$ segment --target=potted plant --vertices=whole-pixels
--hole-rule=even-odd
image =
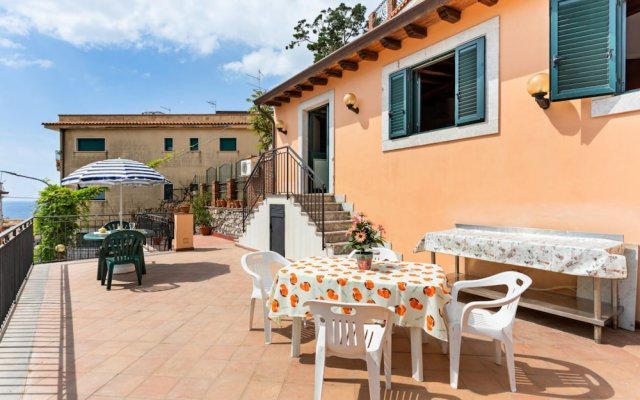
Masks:
[[[383,236],[384,232],[384,228],[380,225],[376,229],[371,221],[370,222],[362,212],[352,217],[352,225],[347,232],[348,244],[345,246],[351,250],[356,250],[355,256],[359,270],[367,270],[371,268],[373,257],[373,253],[369,250],[375,245],[384,245],[385,241]]]
[[[200,232],[203,235],[209,235],[211,232],[211,228],[212,217],[209,211],[207,206],[210,202],[210,194],[207,192],[201,192],[193,198],[191,205],[192,210],[194,215],[194,221],[197,226],[199,226]]]

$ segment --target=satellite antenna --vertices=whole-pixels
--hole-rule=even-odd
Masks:
[[[264,76],[264,75],[259,68],[257,76],[249,75],[251,74],[245,74],[249,77],[257,81],[257,84],[251,83],[247,83],[251,86],[260,91],[262,91],[261,81]]]
[[[215,101],[207,101],[207,103],[211,105],[214,111],[213,112],[215,115],[216,113],[217,102]]]
[[[163,106],[160,106],[161,109],[165,110],[169,113],[171,113],[171,109]]]

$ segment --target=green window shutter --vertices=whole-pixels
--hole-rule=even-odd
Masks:
[[[237,149],[237,143],[236,138],[220,138],[220,151],[236,151]]]
[[[190,138],[190,150],[193,151],[198,151],[199,149],[199,139],[197,138]]]
[[[390,75],[389,80],[389,138],[396,138],[408,135],[408,109],[407,104],[408,78],[410,71],[406,70],[402,70]]]
[[[105,138],[77,138],[77,151],[105,151]]]
[[[595,96],[616,93],[617,70],[616,60],[618,53],[616,36],[617,0],[551,0],[550,64],[551,88],[551,100],[562,100]]]
[[[173,138],[165,138],[164,141],[164,151],[170,152],[168,151],[173,151]]]
[[[471,42],[458,47],[455,51],[455,91],[456,95],[455,102],[455,121],[456,125],[462,125],[484,120],[485,116],[485,38],[482,37]]]

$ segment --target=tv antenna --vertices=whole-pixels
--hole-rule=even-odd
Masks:
[[[260,91],[262,91],[263,90],[261,84],[262,79],[264,76],[264,75],[259,68],[257,76],[249,75],[251,74],[245,74],[249,77],[253,79],[257,82],[257,84],[251,83],[247,83],[251,86]]]
[[[165,110],[169,113],[171,113],[171,109],[167,107],[162,106],[158,106],[162,109]]]
[[[215,101],[207,101],[207,103],[211,105],[214,111],[213,112],[215,115],[216,113],[217,102]]]

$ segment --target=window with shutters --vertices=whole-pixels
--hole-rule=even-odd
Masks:
[[[190,145],[189,147],[190,151],[198,151],[199,149],[199,139],[197,138],[190,138]]]
[[[550,22],[551,52],[550,56],[551,100],[555,101],[624,93],[630,91],[640,89],[640,4],[640,0],[552,0]]]
[[[219,147],[220,151],[237,151],[237,142],[236,138],[220,138],[220,140]]]
[[[164,150],[165,152],[169,152],[173,151],[173,138],[164,138]]]
[[[498,133],[499,83],[499,17],[495,17],[476,26],[385,66],[382,72],[382,150],[386,151],[468,138]]]
[[[106,148],[105,143],[105,138],[77,138],[76,147],[78,152],[104,152]]]

